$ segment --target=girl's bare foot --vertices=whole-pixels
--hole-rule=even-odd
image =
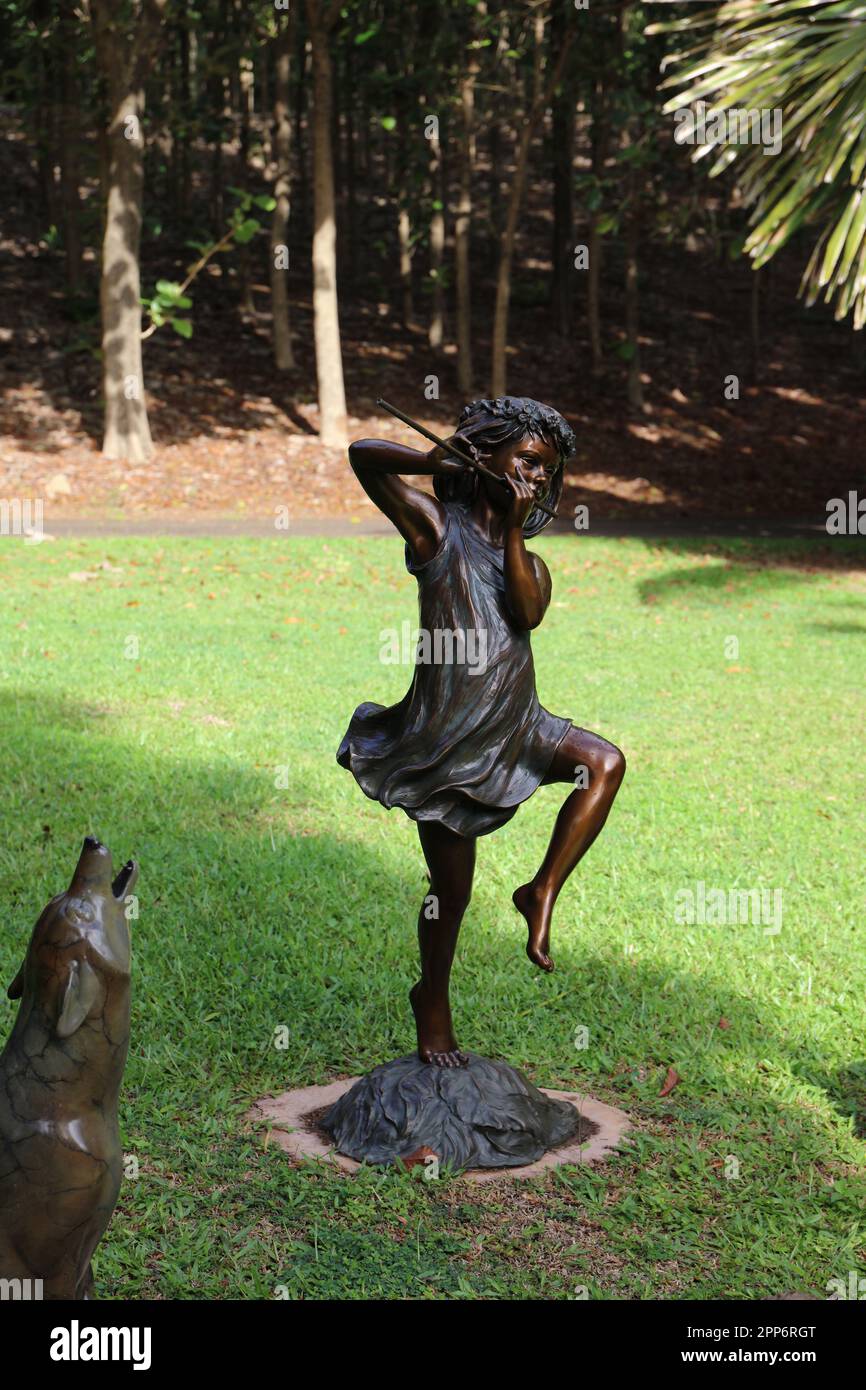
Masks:
[[[555,967],[549,951],[552,904],[548,896],[543,894],[530,882],[517,888],[512,896],[513,903],[526,920],[528,928],[527,954],[530,960],[545,972],[552,972]]]
[[[410,991],[410,1001],[415,1017],[418,1042],[418,1054],[423,1062],[442,1067],[465,1067],[469,1058],[460,1051],[454,1034],[448,1002],[430,998],[420,980]]]

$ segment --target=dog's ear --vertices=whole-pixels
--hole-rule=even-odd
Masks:
[[[11,1000],[17,1000],[21,998],[23,991],[24,969],[24,964],[20,969],[7,990],[7,997]]]
[[[68,1038],[78,1030],[99,998],[101,989],[99,977],[86,961],[71,960],[69,971],[62,995],[60,1011],[55,1030],[58,1037],[62,1039]]]

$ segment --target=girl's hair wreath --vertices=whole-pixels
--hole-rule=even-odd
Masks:
[[[460,415],[457,432],[480,450],[492,450],[503,444],[516,441],[526,435],[544,439],[558,452],[558,465],[543,501],[555,511],[562,494],[564,466],[576,449],[575,433],[557,410],[532,399],[506,396],[494,399],[481,399],[466,405]],[[434,491],[439,500],[471,502],[478,484],[478,474],[468,468],[464,474],[438,475],[434,480]],[[524,523],[523,534],[528,538],[539,533],[552,518],[534,506]]]

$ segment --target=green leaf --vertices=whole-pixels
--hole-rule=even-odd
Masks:
[[[234,235],[235,241],[240,244],[245,244],[249,242],[261,228],[260,222],[254,218],[248,218],[241,222],[236,228]]]
[[[171,319],[171,328],[183,338],[188,340],[192,337],[193,329],[193,325],[189,320],[175,317]]]
[[[253,202],[256,207],[267,212],[273,212],[276,206],[276,199],[270,195],[258,195],[253,198]]]
[[[860,204],[862,195],[858,189],[850,199],[844,213],[829,237],[819,278],[819,283],[825,284],[829,281],[838,261],[846,241],[850,225]]]
[[[170,302],[176,301],[177,297],[181,294],[181,288],[179,283],[167,281],[163,279],[156,281],[156,295],[161,301]]]
[[[389,132],[395,130],[397,123],[396,118],[392,116],[383,116],[380,121],[382,128]]]

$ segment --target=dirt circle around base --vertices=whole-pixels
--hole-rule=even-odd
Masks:
[[[269,1125],[268,1142],[273,1141],[294,1160],[313,1159],[323,1161],[343,1172],[356,1173],[362,1165],[336,1151],[316,1128],[315,1119],[350,1089],[359,1078],[351,1077],[327,1084],[296,1089],[260,1099],[247,1114],[248,1119]],[[546,1097],[571,1103],[594,1129],[588,1140],[563,1144],[533,1163],[517,1167],[465,1170],[460,1176],[470,1182],[489,1182],[505,1178],[518,1179],[531,1178],[550,1169],[567,1164],[590,1163],[603,1159],[616,1149],[630,1122],[625,1112],[580,1093],[540,1088]]]

